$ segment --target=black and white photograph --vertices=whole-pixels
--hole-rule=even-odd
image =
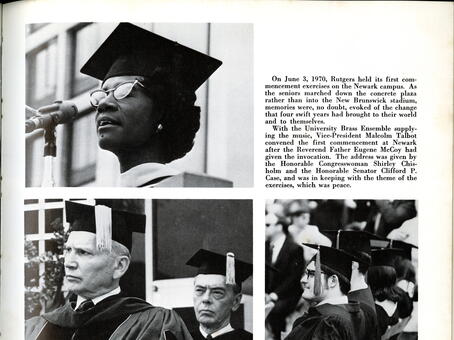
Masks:
[[[50,23],[30,24],[26,26],[26,176],[26,187],[76,187],[80,186],[127,187],[252,187],[253,181],[253,25],[245,23],[91,23]]]
[[[252,339],[252,200],[92,199],[28,199],[24,205],[25,258],[24,267],[25,275],[24,290],[25,340],[104,339],[156,339],[201,340],[210,337],[218,339]]]
[[[0,339],[13,340],[290,340],[448,340],[453,334],[453,111],[454,2],[428,1],[280,1],[44,0],[20,0],[0,5],[1,88],[0,143]]]
[[[397,340],[418,339],[418,202],[414,200],[359,200],[345,199],[341,200],[299,199],[293,200],[277,199],[266,202],[265,229],[266,240],[265,247],[265,288],[266,340],[322,339]]]

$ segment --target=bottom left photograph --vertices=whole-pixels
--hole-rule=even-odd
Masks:
[[[135,339],[252,339],[253,286],[252,281],[252,200],[86,199],[30,199],[24,201],[24,259],[25,339]]]

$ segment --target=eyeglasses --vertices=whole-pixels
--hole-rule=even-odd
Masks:
[[[93,107],[97,108],[102,100],[108,97],[109,93],[113,91],[113,95],[116,100],[120,100],[126,98],[131,92],[134,86],[137,84],[142,87],[145,88],[143,84],[137,80],[133,81],[121,83],[115,87],[111,89],[107,90],[99,89],[95,90],[90,93],[90,102]]]

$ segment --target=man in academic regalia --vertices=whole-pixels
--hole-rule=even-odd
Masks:
[[[194,287],[193,298],[195,314],[200,328],[191,334],[195,340],[215,339],[218,340],[252,340],[252,334],[242,329],[233,329],[230,323],[230,319],[231,313],[239,308],[242,296],[241,291],[242,282],[252,275],[252,265],[248,263],[235,259],[233,253],[227,253],[227,255],[218,254],[204,249],[200,249],[190,258],[186,264],[198,268],[197,275],[194,280]]]
[[[266,254],[266,264],[274,266],[272,268],[267,265],[265,274],[265,299],[266,303],[274,302],[274,306],[271,310],[266,319],[266,323],[274,339],[281,340],[281,332],[285,331],[286,327],[286,317],[293,312],[294,312],[302,293],[300,281],[304,268],[304,257],[302,247],[294,242],[293,238],[284,233],[284,228],[288,226],[288,222],[279,214],[268,213],[265,218],[266,226],[265,236],[266,240],[265,248]]]
[[[312,305],[304,315],[295,321],[293,328],[286,340],[307,340],[312,339],[352,340],[365,339],[366,333],[364,314],[360,307],[359,303],[349,302],[347,295],[350,288],[350,282],[352,257],[344,251],[328,247],[304,244],[319,251],[317,253],[308,265],[302,279],[303,293],[302,297]]]
[[[333,245],[336,249],[340,249],[346,252],[353,257],[352,268],[352,274],[350,280],[351,287],[348,295],[349,301],[356,301],[360,303],[360,306],[364,313],[366,321],[367,339],[371,340],[380,338],[374,298],[370,289],[366,281],[366,274],[371,262],[371,255],[370,238],[377,238],[372,234],[360,231],[349,231],[340,230],[336,231],[323,231],[331,240]]]
[[[120,279],[126,272],[130,263],[130,254],[133,232],[144,232],[145,216],[114,210],[104,205],[91,206],[68,201],[65,202],[66,218],[70,225],[70,233],[65,246],[65,282],[69,291],[74,294],[65,305],[53,311],[31,319],[26,322],[25,336],[26,340],[84,340],[123,339],[127,340],[150,339],[171,339],[192,340],[184,323],[174,311],[154,306],[140,299],[123,297],[119,284]]]

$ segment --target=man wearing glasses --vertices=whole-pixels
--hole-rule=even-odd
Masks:
[[[223,62],[128,23],[121,23],[82,67],[81,72],[102,81],[102,87],[90,94],[90,103],[97,109],[96,124],[99,146],[103,149],[113,152],[119,160],[121,173],[120,186],[147,187],[157,185],[178,173],[165,164],[185,156],[192,148],[195,135],[200,125],[200,108],[194,105],[196,99],[195,92]]]
[[[358,302],[349,302],[347,295],[350,289],[350,279],[352,267],[352,257],[343,251],[328,247],[305,244],[318,251],[307,267],[301,281],[303,289],[302,297],[310,303],[311,307],[303,316],[296,320],[290,333],[285,339],[290,340],[321,339],[346,340],[358,340],[367,339],[364,314]]]

